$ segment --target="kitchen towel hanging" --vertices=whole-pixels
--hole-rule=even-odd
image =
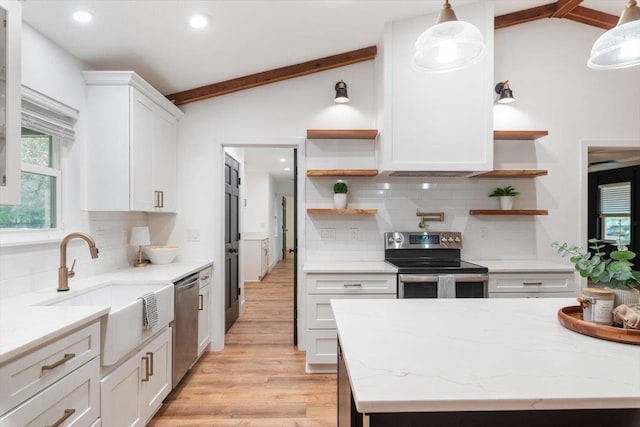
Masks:
[[[139,297],[143,303],[143,309],[142,313],[143,317],[142,321],[144,329],[149,329],[155,326],[158,322],[157,300],[155,292],[148,292]]]
[[[456,286],[455,279],[453,275],[439,275],[438,277],[437,290],[437,294],[438,298],[456,298]]]

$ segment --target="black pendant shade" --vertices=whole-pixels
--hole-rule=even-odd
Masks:
[[[341,80],[335,84],[335,89],[336,93],[334,101],[337,103],[345,103],[349,102],[349,100],[347,92],[347,86],[345,82]]]

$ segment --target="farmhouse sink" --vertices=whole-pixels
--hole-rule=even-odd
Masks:
[[[101,321],[101,365],[106,366],[113,365],[130,352],[134,350],[157,331],[166,326],[173,320],[174,312],[174,288],[172,283],[156,284],[107,283],[96,287],[70,295],[45,302],[40,305],[55,306],[110,306],[110,310],[105,320]],[[156,294],[158,313],[158,324],[150,329],[144,329],[142,323],[142,301],[138,298],[149,291]]]

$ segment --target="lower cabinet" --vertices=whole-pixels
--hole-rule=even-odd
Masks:
[[[200,357],[207,349],[211,341],[211,326],[210,319],[211,315],[210,292],[211,287],[208,283],[202,287],[202,280],[199,293],[198,332],[198,357]]]
[[[172,370],[172,336],[170,327],[163,332],[112,372],[102,379],[100,388],[101,394],[101,404],[102,424],[106,426],[143,426],[161,406],[162,400],[171,392]]]
[[[508,298],[521,297],[525,298],[572,297],[578,295],[573,272],[561,273],[527,272],[522,273],[489,273],[488,294],[489,298]]]
[[[269,266],[269,241],[268,237],[263,239],[244,239],[242,242],[242,255],[244,278],[247,281],[260,281],[267,274]]]
[[[377,274],[373,273],[351,274],[319,274],[307,274],[306,317],[306,338],[305,343],[307,369],[312,370],[319,370],[323,371],[334,370],[337,362],[337,335],[335,321],[330,303],[332,299],[396,299],[396,274]],[[308,365],[326,365],[318,369],[312,368]]]

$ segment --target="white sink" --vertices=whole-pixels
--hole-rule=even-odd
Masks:
[[[101,322],[101,365],[106,366],[113,365],[128,353],[134,350],[148,338],[171,322],[174,316],[174,287],[172,283],[158,284],[141,284],[107,283],[103,285],[43,303],[40,305],[55,306],[109,306],[110,310],[105,321]],[[142,301],[138,298],[149,291],[156,294],[158,313],[158,324],[150,329],[144,329],[142,323]]]

